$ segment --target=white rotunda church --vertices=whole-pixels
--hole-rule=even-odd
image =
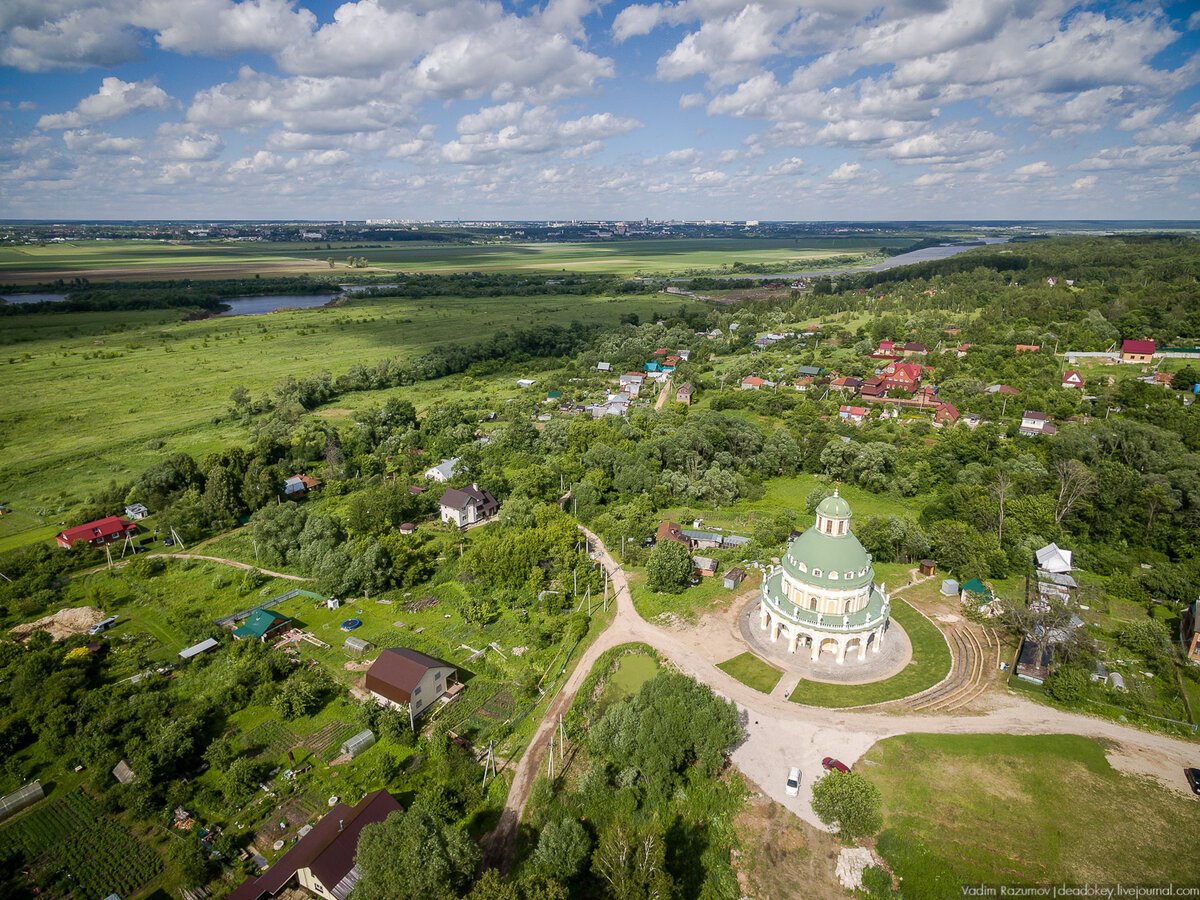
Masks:
[[[780,565],[772,567],[763,582],[760,612],[762,630],[770,630],[770,640],[787,639],[789,652],[795,653],[798,647],[810,647],[812,660],[817,660],[823,652],[833,652],[839,665],[849,652],[857,650],[857,660],[864,660],[867,649],[878,652],[889,623],[890,600],[882,585],[875,585],[870,555],[850,530],[851,506],[835,492],[817,506],[815,525],[789,542]]]

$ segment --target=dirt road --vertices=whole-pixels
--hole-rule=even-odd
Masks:
[[[987,693],[956,714],[897,714],[873,710],[835,710],[804,706],[753,690],[715,667],[744,647],[724,622],[665,629],[647,622],[635,609],[624,573],[595,534],[579,526],[613,581],[618,613],[607,629],[587,651],[554,701],[523,757],[518,761],[501,822],[485,843],[485,861],[506,872],[511,864],[517,830],[538,771],[544,765],[550,734],[599,655],[609,648],[630,642],[643,642],[655,648],[679,670],[704,683],[744,711],[747,737],[731,754],[736,767],[764,793],[816,827],[824,827],[811,809],[811,788],[824,756],[833,756],[853,765],[881,738],[910,733],[968,734],[977,733],[1038,734],[1076,734],[1112,742],[1108,760],[1121,771],[1152,775],[1174,790],[1188,791],[1182,769],[1200,757],[1200,748],[1194,743],[1040,705],[1011,694]],[[803,774],[800,796],[786,797],[783,782],[789,766],[800,765]],[[740,597],[733,610],[733,619],[745,601]]]
[[[314,579],[289,574],[281,573],[229,559],[197,554],[183,553],[152,553],[143,558],[158,557],[212,561],[245,570],[256,571],[268,576],[292,581],[305,582],[311,581]],[[133,556],[128,559],[120,562],[114,561],[114,568],[120,568],[139,557]],[[97,566],[79,574],[84,575],[106,570],[107,566]]]
[[[656,400],[654,408],[656,410],[660,410],[663,406],[668,396],[671,385],[670,379],[666,379],[663,384],[662,388]]]

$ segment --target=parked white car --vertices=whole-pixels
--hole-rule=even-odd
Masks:
[[[800,782],[801,780],[801,770],[797,767],[792,767],[789,771],[785,785],[785,793],[789,796],[798,796]]]

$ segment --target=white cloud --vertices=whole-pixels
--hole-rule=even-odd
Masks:
[[[565,150],[587,146],[604,139],[626,134],[642,126],[636,119],[616,117],[609,113],[596,114],[567,121],[559,121],[553,111],[545,106],[528,107],[520,103],[508,103],[483,109],[460,119],[457,128],[460,137],[441,146],[441,154],[446,162],[472,165],[493,162],[500,158]]]
[[[141,139],[132,137],[115,137],[107,133],[84,128],[75,130],[67,130],[62,133],[63,142],[69,150],[97,153],[129,154],[138,152],[145,142]]]
[[[1013,174],[1019,176],[1028,176],[1045,177],[1055,174],[1055,170],[1050,164],[1045,161],[1038,161],[1018,167],[1014,170]]]
[[[802,169],[803,165],[803,160],[799,157],[791,157],[776,163],[768,167],[767,173],[773,176],[794,174]]]
[[[827,179],[829,182],[845,182],[855,180],[861,178],[867,172],[860,163],[843,163],[831,172]]]
[[[1095,187],[1098,181],[1097,175],[1090,175],[1079,178],[1071,184],[1071,189],[1078,192],[1089,191]]]
[[[159,87],[148,80],[137,82],[126,82],[116,77],[105,77],[97,93],[82,99],[73,110],[65,113],[44,115],[38,121],[38,128],[51,129],[79,128],[107,120],[116,119],[142,109],[164,109],[171,105],[171,98]]]

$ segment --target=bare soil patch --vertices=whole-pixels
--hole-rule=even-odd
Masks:
[[[808,900],[840,900],[854,895],[838,883],[834,872],[841,845],[833,836],[817,829],[799,819],[784,807],[761,795],[750,798],[735,823],[743,850],[734,858],[743,895],[761,900],[783,900],[787,898],[804,898]]]
[[[99,609],[92,607],[65,608],[34,622],[16,626],[10,630],[16,640],[22,640],[30,635],[33,631],[40,630],[46,631],[55,642],[60,641],[72,636],[86,633],[93,626],[105,618],[105,614]]]

